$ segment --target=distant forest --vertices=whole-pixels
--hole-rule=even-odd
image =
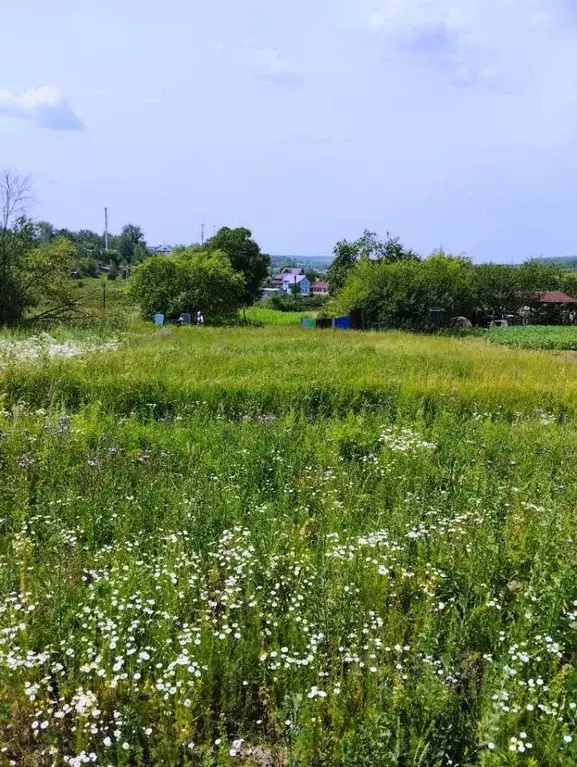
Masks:
[[[561,268],[573,270],[577,270],[577,255],[573,256],[559,257],[550,257],[538,259],[547,263],[551,263]]]

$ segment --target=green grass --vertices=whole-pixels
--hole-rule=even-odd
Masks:
[[[38,408],[59,404],[72,407],[97,401],[117,413],[150,412],[151,406],[164,415],[204,407],[214,412],[301,412],[330,415],[372,407],[380,410],[436,413],[443,409],[470,414],[481,410],[512,417],[518,412],[529,414],[545,409],[560,417],[572,417],[577,411],[577,367],[572,359],[552,358],[548,353],[511,350],[476,339],[462,340],[444,337],[418,336],[399,332],[379,333],[307,330],[294,327],[244,328],[192,328],[166,328],[152,333],[128,336],[122,350],[115,355],[95,356],[72,362],[57,360],[43,367],[9,369],[0,378],[0,390],[10,402],[24,401]]]
[[[311,318],[317,315],[315,312],[284,312],[264,307],[251,307],[246,311],[247,318],[254,322],[265,325],[279,326],[280,325],[295,325],[300,326],[302,318]]]
[[[577,350],[577,326],[527,326],[525,327],[516,327],[494,328],[489,331],[488,337],[491,342],[510,346],[518,348],[552,350]]]
[[[279,328],[177,328],[124,337],[121,351],[38,365],[8,365],[0,375],[0,670],[0,763],[29,767],[91,763],[129,767],[157,765],[449,766],[573,765],[577,760],[577,585],[575,365],[569,359],[466,340],[394,334],[364,334]]]

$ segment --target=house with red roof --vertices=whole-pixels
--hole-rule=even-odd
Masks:
[[[312,284],[311,288],[311,292],[313,295],[328,296],[329,294],[329,286],[327,282],[322,280],[319,280]]]
[[[537,291],[526,295],[527,305],[522,309],[521,314],[528,322],[539,324],[573,324],[577,322],[577,300],[561,291]]]

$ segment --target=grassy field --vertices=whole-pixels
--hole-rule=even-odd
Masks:
[[[37,363],[7,362],[0,380],[0,765],[277,765],[420,765],[424,767],[538,765],[565,767],[577,763],[577,542],[576,418],[577,368],[571,359],[468,340],[389,334],[362,334],[281,328],[179,328],[122,337],[120,349]]]
[[[518,348],[552,350],[577,350],[577,326],[528,326],[524,327],[516,327],[494,328],[490,330],[488,336],[490,341]]]
[[[394,413],[435,413],[448,410],[469,415],[484,410],[513,419],[518,412],[528,416],[545,410],[562,419],[577,414],[577,367],[573,360],[544,353],[512,350],[476,339],[463,340],[447,337],[417,336],[398,332],[380,333],[305,330],[295,327],[235,328],[164,328],[155,333],[128,335],[121,350],[113,355],[89,356],[72,364],[62,359],[30,369],[11,368],[0,380],[0,389],[10,402],[25,402],[34,407],[75,406],[97,402],[118,413],[155,413],[166,416],[203,409],[215,413],[262,412],[283,413],[294,411],[314,415],[340,415],[369,408]]]
[[[302,313],[300,312],[284,312],[264,307],[251,307],[246,311],[247,318],[254,322],[264,325],[271,325],[275,326],[282,325],[296,325],[300,327],[301,319],[306,318],[310,318],[315,316],[315,312]]]

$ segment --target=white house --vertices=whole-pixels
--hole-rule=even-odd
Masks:
[[[311,284],[308,278],[303,274],[298,275],[296,274],[286,274],[283,279],[282,288],[286,293],[291,294],[295,292],[303,296],[310,296]],[[294,288],[296,284],[297,289]]]
[[[304,270],[299,267],[284,267],[280,273],[274,276],[271,280],[271,287],[275,287],[282,288],[283,281],[286,276],[293,275],[304,275]]]

